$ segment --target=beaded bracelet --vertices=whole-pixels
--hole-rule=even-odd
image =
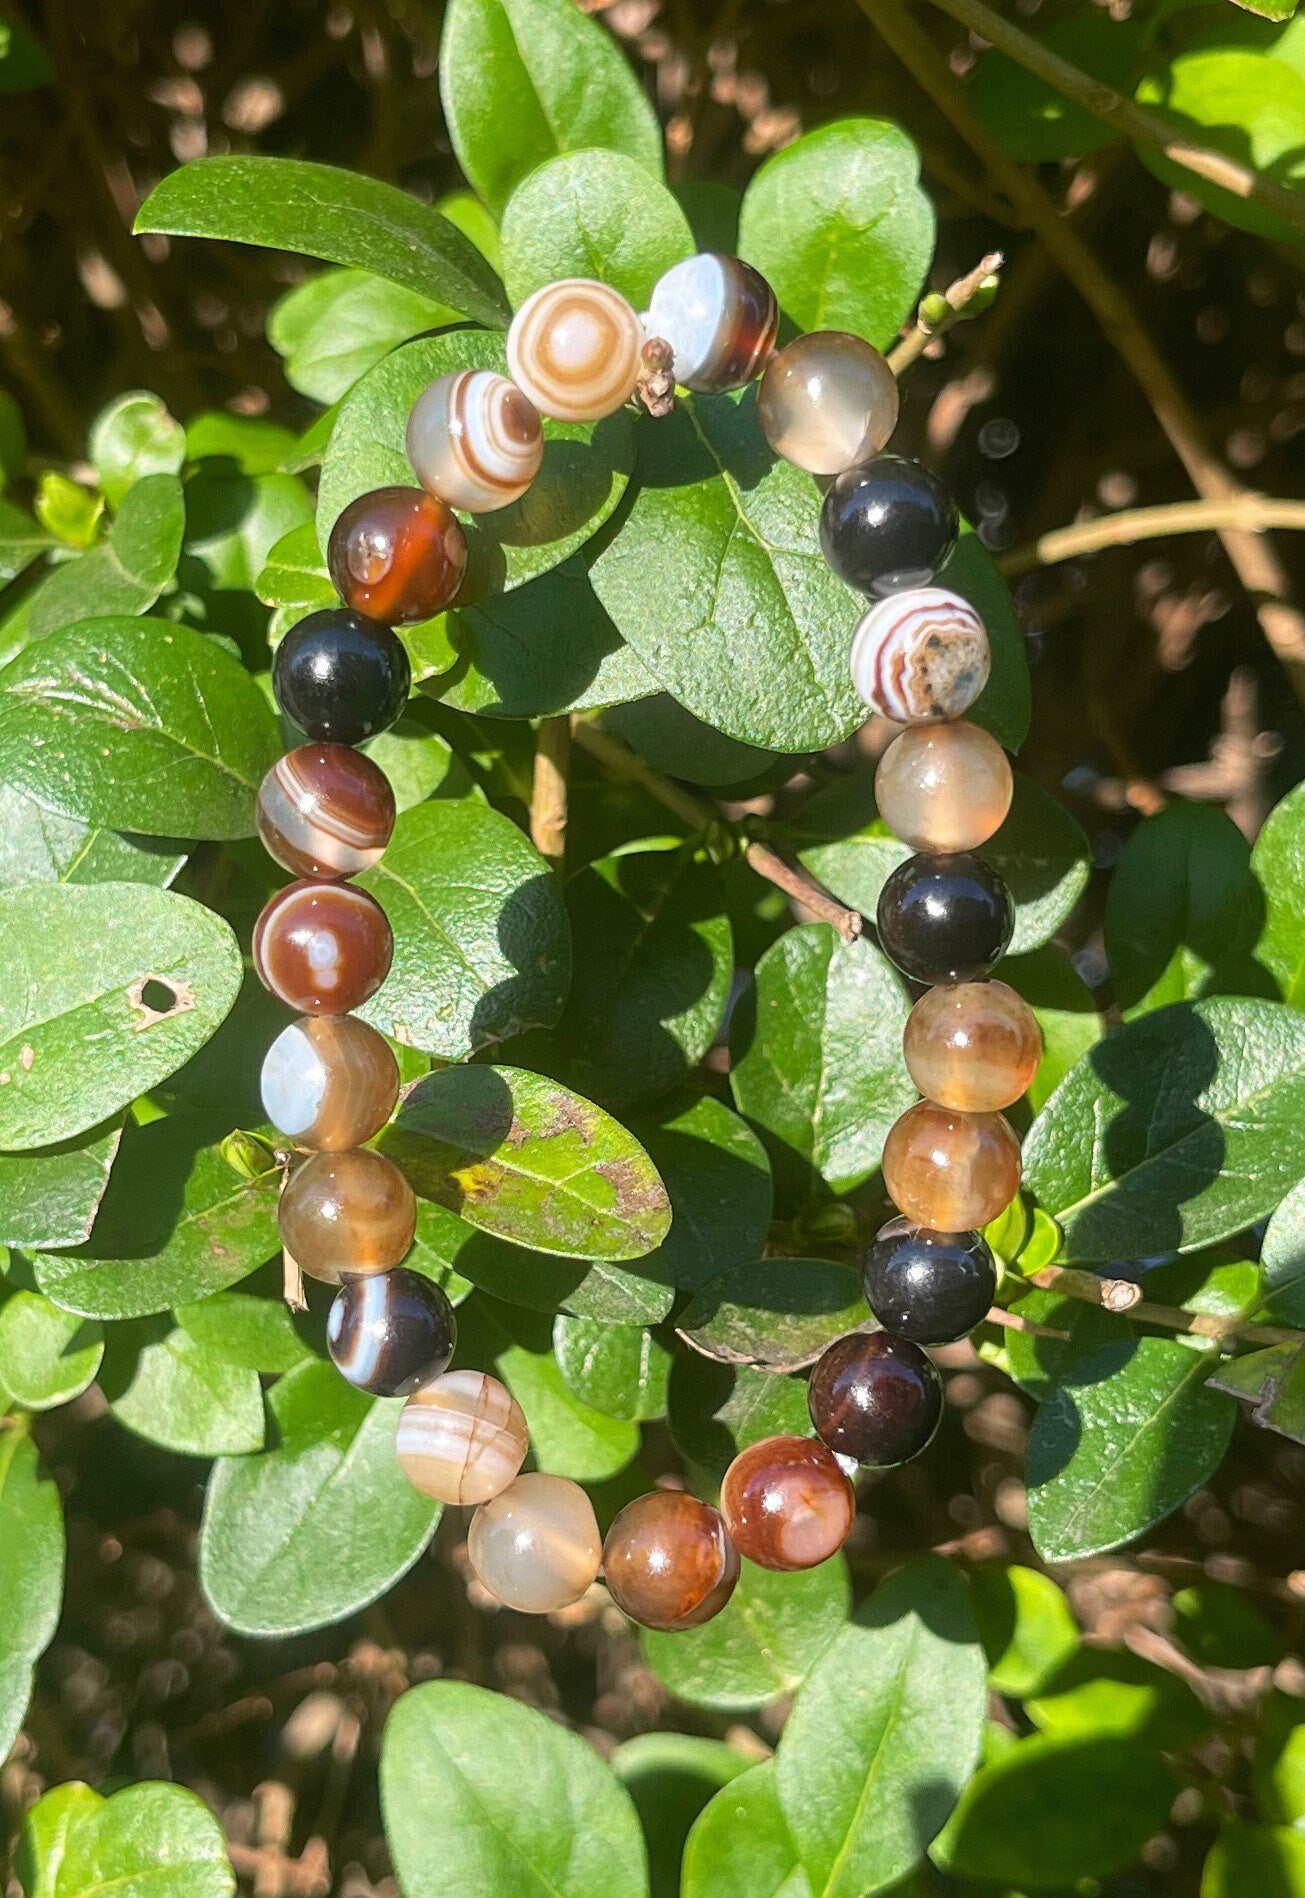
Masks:
[[[644,318],[613,288],[578,278],[541,287],[518,310],[507,336],[508,378],[482,369],[442,375],[419,396],[407,421],[406,452],[421,488],[388,487],[358,497],[334,523],[327,562],[343,604],[301,620],[277,648],[272,681],[281,710],[308,738],[269,770],[258,798],[258,830],[271,856],[296,879],[269,900],[253,933],[254,963],[265,986],[302,1015],[271,1044],[262,1069],[262,1098],[270,1121],[307,1153],[288,1180],[278,1210],[284,1249],[308,1275],[338,1287],[327,1321],[328,1349],[344,1377],[367,1393],[406,1399],[395,1437],[399,1463],[417,1490],[442,1503],[474,1506],[467,1551],[476,1578],[505,1606],[546,1613],[578,1600],[602,1570],[611,1596],[634,1621],[665,1631],[701,1624],[730,1600],[742,1555],[771,1570],[805,1570],[836,1552],[856,1516],[850,1468],[897,1465],[926,1447],[942,1415],[942,1380],[922,1347],[957,1341],[986,1315],[996,1286],[994,1259],[978,1229],[1002,1212],[1020,1186],[1020,1145],[1000,1113],[1025,1091],[1041,1054],[1038,1028],[1028,1004],[989,974],[1011,939],[1013,904],[1000,878],[975,852],[1004,821],[1013,794],[1010,767],[995,739],[960,718],[981,692],[990,670],[987,632],[970,602],[932,583],[957,542],[958,513],[942,485],[917,463],[882,452],[897,422],[898,387],[881,353],[842,331],[805,334],[775,353],[778,305],[766,280],[739,259],[706,253],[675,266],[659,280]],[[835,572],[872,600],[851,641],[852,679],[871,709],[908,727],[885,751],[875,778],[880,813],[917,852],[888,878],[877,907],[879,942],[906,977],[929,987],[905,1027],[905,1064],[924,1099],[898,1120],[883,1149],[884,1184],[903,1216],[883,1228],[864,1259],[866,1300],[881,1329],[854,1332],[830,1345],[811,1372],[809,1405],[815,1438],[775,1437],[745,1447],[723,1476],[719,1510],[682,1491],[653,1491],[621,1510],[603,1543],[588,1494],[567,1478],[521,1471],[529,1446],[524,1412],[498,1379],[449,1366],[457,1340],[453,1306],[435,1283],[401,1265],[416,1231],[414,1192],[392,1160],[367,1148],[397,1104],[399,1067],[384,1037],[350,1014],[380,988],[394,945],[382,906],[347,880],[380,860],[396,820],[389,781],[357,746],[399,717],[411,688],[408,659],[392,628],[431,618],[455,598],[468,552],[456,512],[490,512],[524,495],[543,459],[542,417],[597,422],[643,391],[649,408],[664,411],[668,362],[676,385],[699,391],[735,390],[760,375],[759,423],[775,452],[829,483],[820,520],[821,544]]]

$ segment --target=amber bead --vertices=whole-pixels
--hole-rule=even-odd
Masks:
[[[293,1172],[277,1206],[283,1247],[309,1277],[334,1285],[348,1278],[384,1272],[402,1261],[413,1243],[416,1217],[416,1199],[404,1174],[386,1156],[364,1149],[311,1155]]]
[[[612,1525],[603,1548],[604,1576],[611,1597],[631,1619],[653,1630],[672,1631],[696,1626],[713,1618],[728,1602],[739,1576],[739,1559],[718,1511],[683,1491],[656,1490],[622,1508]]]
[[[802,334],[771,357],[760,382],[757,401],[758,420],[771,447],[795,465],[813,474],[833,476],[881,451],[897,423],[899,400],[897,383],[882,354],[862,338],[837,330]]]
[[[503,1605],[528,1613],[551,1613],[578,1601],[597,1578],[602,1550],[595,1512],[586,1491],[571,1480],[551,1474],[526,1473],[477,1510],[468,1528],[467,1553],[471,1568],[482,1585]]]
[[[914,856],[898,866],[885,881],[877,904],[876,925],[882,948],[904,974],[921,983],[966,982],[987,975],[1009,946],[1015,923],[1014,903],[1002,878],[984,859],[969,852],[942,856]]]
[[[998,1283],[994,1257],[982,1234],[974,1230],[953,1232],[929,1230],[900,1217],[881,1228],[863,1260],[863,1283],[869,1308],[885,1329],[920,1345],[941,1345],[959,1340],[983,1320],[992,1305]]]
[[[1003,982],[993,980],[932,989],[917,1001],[908,1019],[904,1036],[904,1060],[913,1081],[922,1094],[939,1105],[966,1112],[997,1112],[1011,1105],[1025,1093],[1037,1070],[1042,1054],[1041,1034],[1034,1013],[1025,1000]]]
[[[893,1126],[884,1145],[882,1168],[886,1190],[902,1214],[915,1223],[941,1232],[983,1227],[999,1215],[1020,1190],[1021,1150],[1014,1132],[999,1113],[962,1113],[924,1101],[909,1109]]]
[[[268,770],[260,786],[256,817],[262,843],[276,862],[298,878],[337,879],[356,875],[378,862],[393,832],[396,814],[394,793],[383,771],[366,755],[342,744],[307,744],[290,751]]]
[[[1003,748],[983,729],[963,721],[913,726],[896,738],[881,757],[874,781],[879,815],[897,837],[917,851],[949,853],[975,850],[995,834],[1009,813],[1013,789],[1012,770]]]
[[[389,970],[393,953],[393,934],[383,908],[367,893],[351,884],[298,881],[277,892],[265,906],[253,929],[252,954],[255,969],[266,987],[288,1005],[306,1014],[343,1014],[358,1007],[377,991]]]
[[[942,1387],[939,1373],[918,1345],[891,1332],[851,1333],[830,1345],[812,1370],[809,1388],[809,1413],[819,1437],[833,1451],[866,1466],[885,1468],[899,1464],[922,1452],[935,1433],[942,1413]]]
[[[388,1119],[398,1098],[399,1074],[396,1059],[382,1036],[366,1024],[351,1016],[304,1017],[284,1029],[267,1050],[261,1073],[262,1106],[275,1127],[305,1147],[335,1151],[358,1147],[374,1136]]]
[[[328,547],[328,564],[332,581],[347,607],[389,626],[412,624],[431,618],[449,604],[461,585],[467,561],[467,545],[461,525],[445,502],[421,490],[397,486],[375,490],[359,497],[342,511],[331,530]]]
[[[728,1467],[722,1485],[720,1507],[727,1531],[740,1554],[763,1568],[780,1571],[810,1569],[832,1556],[846,1539],[856,1514],[853,1487],[831,1451],[822,1443],[803,1437],[779,1436],[757,1442],[740,1453]]]

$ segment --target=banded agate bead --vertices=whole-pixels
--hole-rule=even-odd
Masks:
[[[406,705],[412,678],[407,652],[389,627],[342,606],[315,612],[296,624],[279,643],[273,663],[273,689],[282,711],[311,739],[351,746],[385,730],[397,720]]]
[[[312,1155],[294,1170],[278,1202],[278,1220],[284,1248],[308,1276],[331,1285],[350,1277],[383,1272],[400,1263],[410,1249],[415,1234],[416,1201],[405,1175],[386,1156],[364,1149]]]
[[[305,1014],[335,1015],[357,1008],[378,990],[389,971],[393,953],[393,934],[384,910],[368,893],[350,884],[297,881],[274,894],[255,922],[252,941],[252,963],[265,986],[289,1006]]]
[[[889,1132],[881,1159],[885,1191],[904,1216],[917,1225],[946,1233],[982,1227],[998,1217],[1019,1191],[1022,1169],[1020,1144],[1006,1120],[998,1113],[959,1113],[922,1100],[901,1116]]]
[[[821,509],[820,530],[821,545],[831,566],[847,584],[875,598],[928,583],[954,550],[959,530],[958,512],[946,486],[920,463],[892,454],[846,469],[830,486]]]
[[[813,474],[832,476],[868,459],[882,450],[898,422],[899,386],[880,351],[850,332],[817,331],[796,338],[771,358],[761,379],[757,397],[759,422],[771,447],[791,463]]]
[[[393,832],[396,813],[394,793],[383,771],[367,756],[342,744],[308,744],[290,751],[267,771],[257,799],[257,826],[262,843],[275,861],[297,878],[333,879],[353,876],[378,862]]]
[[[760,373],[773,350],[780,314],[772,288],[757,270],[735,257],[719,253],[700,253],[675,265],[657,281],[643,322],[647,337],[663,339],[673,350],[673,373],[678,384],[697,391],[724,391],[741,387]]]
[[[569,422],[595,421],[615,412],[633,395],[641,369],[643,338],[638,317],[626,299],[609,287],[593,280],[574,278],[551,283],[534,292],[518,310],[508,331],[507,354],[510,375],[540,414]]]
[[[974,1231],[933,1231],[900,1217],[884,1226],[866,1252],[862,1270],[867,1302],[876,1319],[889,1331],[920,1345],[941,1345],[957,1341],[981,1322],[992,1305],[998,1281],[994,1257],[981,1233]]]
[[[1036,1017],[1026,1001],[1000,980],[930,989],[913,1007],[904,1033],[904,1057],[912,1080],[923,1095],[942,1106],[965,1112],[993,1112],[1009,1107],[1027,1091],[1042,1057],[1042,1040]]]
[[[467,543],[461,526],[445,501],[419,489],[396,486],[375,490],[358,497],[341,512],[331,531],[328,546],[328,564],[332,581],[347,606],[388,626],[413,624],[432,618],[451,602],[462,582],[467,562]]]
[[[739,1576],[739,1558],[718,1511],[684,1491],[657,1490],[636,1499],[620,1511],[608,1532],[603,1551],[604,1580],[614,1601],[631,1619],[650,1629],[667,1632],[701,1625],[719,1613],[731,1597]]]
[[[952,853],[974,850],[989,840],[1004,823],[1012,801],[1013,779],[1010,763],[998,742],[979,727],[962,722],[922,725],[903,732],[885,751],[875,773],[875,796],[880,816],[897,837],[917,851]]]
[[[1014,906],[1004,881],[983,858],[966,853],[943,856],[913,856],[892,872],[881,890],[875,918],[881,946],[901,971],[914,980],[927,984],[969,982],[987,974],[1008,948],[1014,928]]]
[[[529,1448],[528,1430],[522,1408],[498,1380],[476,1370],[454,1370],[428,1382],[410,1396],[400,1416],[396,1439],[397,1458],[410,1483],[426,1496],[444,1503],[469,1506],[481,1505],[507,1488],[516,1478]]]
[[[467,1533],[468,1562],[480,1583],[503,1605],[527,1613],[551,1613],[578,1601],[597,1578],[603,1549],[593,1506],[584,1489],[569,1479],[539,1472],[519,1476],[508,1488],[476,1510]]]
[[[809,1412],[818,1436],[830,1450],[870,1467],[891,1468],[919,1454],[929,1444],[941,1420],[943,1396],[940,1373],[916,1343],[887,1331],[848,1334],[830,1345],[813,1368],[809,1386]]]
[[[347,1381],[370,1394],[388,1398],[405,1396],[446,1371],[456,1344],[456,1320],[451,1302],[440,1288],[422,1274],[399,1267],[387,1272],[350,1280],[341,1286],[328,1312],[326,1332],[330,1357]]]
[[[913,725],[958,718],[977,700],[990,675],[990,647],[984,623],[970,602],[942,588],[920,587],[884,598],[862,617],[854,632],[849,661],[853,685],[872,710],[899,723]]]
[[[855,1498],[851,1484],[831,1452],[822,1442],[796,1436],[778,1436],[753,1443],[734,1459],[723,1478],[720,1506],[726,1529],[740,1554],[762,1567],[779,1572],[812,1568],[832,1556],[846,1539],[855,1517]]]
[[[521,498],[539,471],[544,447],[539,415],[522,391],[509,379],[485,369],[446,373],[427,386],[411,409],[406,428],[406,450],[409,461],[423,488],[454,508],[473,513],[497,510]]]
[[[388,1119],[398,1098],[399,1071],[392,1051],[378,1032],[352,1016],[304,1017],[285,1028],[268,1049],[261,1071],[261,1098],[267,1117],[283,1133],[304,1147],[335,1151],[359,1146],[375,1135]]]

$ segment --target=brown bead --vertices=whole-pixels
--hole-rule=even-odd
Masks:
[[[368,1025],[351,1016],[303,1017],[287,1026],[269,1047],[263,1063],[260,1082],[263,1108],[274,1126],[304,1147],[332,1151],[358,1147],[374,1136],[387,1121],[398,1098],[399,1074],[396,1058],[382,1036]]]
[[[936,853],[966,852],[982,846],[1001,826],[1010,810],[1014,779],[1004,750],[986,731],[965,721],[916,725],[902,733],[885,751],[876,771],[875,794],[880,815],[895,835],[914,849]]]
[[[721,1511],[727,1531],[742,1556],[769,1570],[788,1571],[812,1568],[833,1555],[847,1537],[856,1513],[853,1487],[831,1451],[820,1441],[792,1436],[763,1439],[741,1452],[728,1467],[721,1488]]]
[[[442,500],[417,488],[389,487],[363,494],[342,511],[332,528],[328,548],[328,564],[332,581],[347,607],[389,626],[413,624],[433,617],[452,601],[463,579],[468,556],[464,533],[452,511]]]
[[[994,980],[933,988],[917,1001],[907,1021],[904,1037],[905,1062],[914,1084],[931,1102],[963,1112],[998,1112],[1023,1096],[1036,1073],[1042,1054],[1041,1035],[1035,1015],[1024,999],[1003,982]]]
[[[349,884],[300,881],[287,886],[270,899],[255,924],[251,949],[255,969],[266,987],[291,1007],[311,1014],[341,1014],[357,1008],[379,989],[389,970],[393,953],[393,934],[383,908],[367,893]]]
[[[297,878],[336,879],[355,875],[377,863],[392,835],[396,813],[393,790],[383,771],[366,755],[342,744],[307,744],[286,753],[264,776],[257,801],[257,825],[262,842],[275,861]]]
[[[919,1346],[905,1338],[883,1330],[872,1333],[850,1333],[829,1346],[812,1370],[808,1392],[809,1413],[819,1437],[832,1450],[870,1467],[893,1467],[920,1453],[933,1437],[942,1415],[943,1393],[940,1374]]]
[[[718,1511],[685,1492],[657,1490],[638,1498],[621,1510],[610,1528],[604,1547],[604,1576],[613,1601],[633,1620],[649,1628],[666,1632],[697,1626],[713,1618],[728,1602],[739,1576],[739,1559]]]
[[[997,1217],[1018,1193],[1021,1177],[1021,1152],[1017,1137],[1000,1113],[961,1113],[923,1100],[903,1114],[892,1128],[885,1143],[882,1166],[885,1188],[898,1209],[915,1224],[942,1232],[980,1228]]]
[[[278,1203],[278,1217],[283,1245],[307,1275],[322,1282],[336,1285],[348,1278],[384,1272],[400,1263],[412,1246],[417,1208],[412,1189],[402,1172],[385,1156],[362,1148],[340,1152],[313,1154],[295,1169]]]

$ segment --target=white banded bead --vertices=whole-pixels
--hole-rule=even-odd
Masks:
[[[643,335],[637,314],[627,300],[611,287],[593,280],[573,278],[546,285],[532,294],[515,314],[507,336],[507,358],[511,376],[540,414],[568,422],[596,421],[618,410],[633,395],[640,373]]]
[[[871,709],[899,723],[916,724],[958,718],[979,698],[990,673],[990,648],[984,622],[969,601],[943,588],[924,587],[893,594],[874,605],[857,624],[849,657],[853,684]]]
[[[674,352],[673,372],[677,383],[694,391],[722,391],[740,387],[761,373],[773,349],[778,327],[778,305],[769,284],[753,267],[730,255],[703,252],[674,266],[658,280],[643,320],[647,337],[664,339]]]
[[[440,376],[423,391],[410,412],[406,433],[407,458],[423,487],[455,509],[476,513],[497,510],[520,498],[539,471],[544,445],[538,412],[514,382],[489,370],[464,370]]]

